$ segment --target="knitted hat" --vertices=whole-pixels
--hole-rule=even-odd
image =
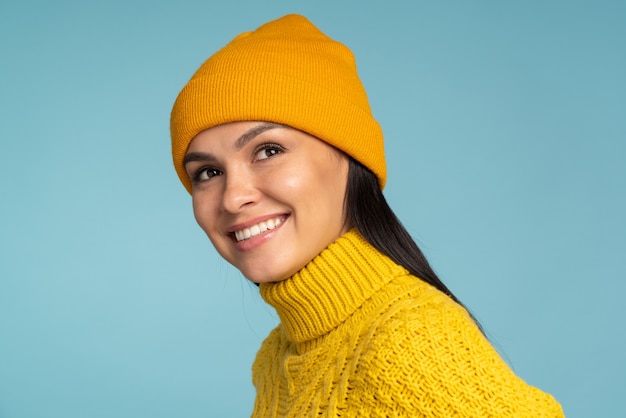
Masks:
[[[259,27],[256,31],[242,33],[205,62],[178,95],[172,110],[170,123],[173,161],[179,178],[191,194],[191,182],[182,163],[189,144],[195,136],[204,130],[225,123],[239,121],[263,121],[283,124],[308,133],[347,153],[376,174],[381,190],[385,186],[386,174],[382,130],[372,115],[366,93],[358,76],[354,56],[348,48],[326,36],[302,15],[288,15]]]

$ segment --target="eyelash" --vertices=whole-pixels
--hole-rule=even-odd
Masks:
[[[256,161],[268,159],[273,157],[284,152],[285,148],[278,144],[272,143],[264,143],[266,144],[262,144],[256,148],[253,155],[255,156],[255,160],[253,161]],[[268,151],[270,150],[275,151],[277,152],[273,154],[268,156],[265,156],[265,158],[256,158],[258,154],[264,151]]]
[[[211,167],[202,167],[195,171],[193,176],[192,179],[192,183],[197,183],[208,180],[215,176],[222,174],[223,173],[219,170]],[[201,178],[204,174],[204,173],[208,173],[211,172],[212,174],[208,176],[209,177],[205,179]]]
[[[255,149],[253,153],[254,158],[253,162],[261,161],[267,159],[271,158],[275,156],[284,152],[285,148],[278,144],[272,143],[266,143],[262,144]],[[204,166],[206,167],[201,167],[193,173],[192,182],[196,183],[209,180],[213,177],[223,174],[221,170],[211,167]],[[257,158],[258,154],[264,151],[270,151],[268,150],[275,151],[275,153],[271,155],[267,156],[263,158]],[[202,178],[206,173],[210,173],[207,178]]]

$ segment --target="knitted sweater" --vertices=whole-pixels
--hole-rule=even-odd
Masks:
[[[513,373],[485,338],[465,310],[440,291],[413,276],[375,249],[353,230],[341,237],[295,275],[285,281],[260,285],[261,296],[277,310],[281,322],[262,344],[253,366],[253,380],[257,393],[253,417],[515,417],[563,417],[563,411],[553,397],[527,384]]]

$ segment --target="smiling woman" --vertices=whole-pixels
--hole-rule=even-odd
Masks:
[[[346,417],[426,416],[562,417],[561,407],[551,396],[525,383],[514,374],[493,348],[469,313],[435,274],[421,252],[387,204],[382,193],[386,178],[382,130],[373,117],[350,50],[325,35],[302,16],[289,15],[240,35],[205,62],[179,94],[171,114],[172,154],[178,176],[192,196],[195,218],[221,256],[241,271],[246,278],[260,285],[260,296],[277,310],[281,322],[261,345],[253,367],[253,381],[257,391],[253,417],[341,416]]]
[[[294,274],[324,249],[348,230],[343,208],[348,168],[347,156],[324,142],[303,132],[281,125],[257,122],[234,122],[205,129],[190,142],[185,160],[187,173],[192,180],[193,207],[196,219],[222,257],[239,269],[245,277],[257,284],[283,280]]]

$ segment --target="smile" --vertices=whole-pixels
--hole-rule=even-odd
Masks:
[[[256,236],[268,230],[272,230],[281,224],[284,220],[284,216],[280,216],[273,219],[269,219],[265,221],[260,222],[257,224],[234,232],[235,237],[238,242],[246,240]]]

